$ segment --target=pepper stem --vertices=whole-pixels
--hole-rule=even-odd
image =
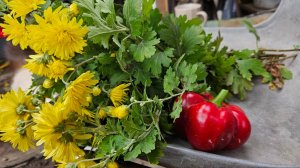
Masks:
[[[227,95],[228,94],[228,90],[222,89],[219,93],[211,102],[215,104],[219,107],[221,107],[222,103]]]

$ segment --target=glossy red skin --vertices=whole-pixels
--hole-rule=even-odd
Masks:
[[[0,28],[0,38],[4,38],[5,37],[2,30],[4,29],[1,27]]]
[[[175,120],[175,123],[174,128],[176,133],[182,138],[186,138],[185,128],[187,115],[188,111],[188,108],[192,105],[205,101],[205,99],[202,95],[192,92],[185,92],[182,96],[182,112],[180,113],[180,117]],[[178,101],[177,98],[176,101]]]
[[[236,120],[236,124],[237,124],[234,136],[229,144],[226,148],[229,149],[234,149],[238,148],[246,142],[250,136],[251,132],[251,126],[250,122],[245,113],[241,108],[235,105],[226,105],[226,108],[230,110],[233,114]]]
[[[231,142],[234,132],[236,126],[236,122],[232,112],[228,109],[223,107],[219,108],[214,104],[210,102],[202,102],[197,104],[190,107],[187,119],[186,126],[186,132],[187,138],[190,144],[196,149],[203,151],[210,151],[208,152],[217,151],[223,149]]]

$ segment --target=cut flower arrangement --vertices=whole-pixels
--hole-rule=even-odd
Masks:
[[[270,60],[260,56],[266,53],[261,50],[229,50],[221,45],[222,37],[212,39],[211,35],[204,32],[198,19],[188,20],[183,15],[177,18],[173,15],[162,16],[157,9],[152,8],[153,0],[126,0],[124,5],[115,4],[112,0],[76,0],[71,4],[48,0],[0,0],[1,29],[5,38],[14,45],[19,45],[21,49],[29,48],[34,51],[36,55],[31,55],[24,67],[32,72],[32,86],[27,90],[10,91],[0,97],[0,132],[1,140],[11,143],[13,147],[23,151],[42,145],[43,149],[42,153],[47,159],[51,158],[62,167],[117,167],[116,159],[131,160],[140,156],[144,156],[152,163],[157,163],[166,144],[165,136],[172,134],[173,122],[179,117],[182,110],[181,103],[181,95],[189,91],[200,93],[209,92],[214,95],[223,89],[229,90],[230,95],[244,99],[255,84],[251,81],[255,77],[261,78],[263,83],[269,83],[271,88],[281,88],[285,79],[291,79],[292,73],[278,60]],[[276,75],[273,73],[276,66]]]

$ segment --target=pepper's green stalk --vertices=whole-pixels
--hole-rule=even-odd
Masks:
[[[228,90],[222,89],[219,93],[211,102],[215,104],[219,107],[221,107],[222,103],[226,97],[228,93]]]

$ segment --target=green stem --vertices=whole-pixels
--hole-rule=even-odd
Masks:
[[[222,103],[226,97],[228,93],[228,90],[222,89],[219,93],[219,94],[211,101],[219,107],[221,107]]]
[[[154,102],[154,100],[150,99],[149,100],[143,101],[139,101],[135,100],[135,101],[128,105],[128,109],[129,108],[133,105],[135,104],[139,104],[144,105],[144,104]],[[176,94],[173,95],[169,97],[161,99],[158,100],[162,102],[163,102],[171,99],[175,97],[177,97],[181,95],[186,91],[184,90],[183,92]]]

